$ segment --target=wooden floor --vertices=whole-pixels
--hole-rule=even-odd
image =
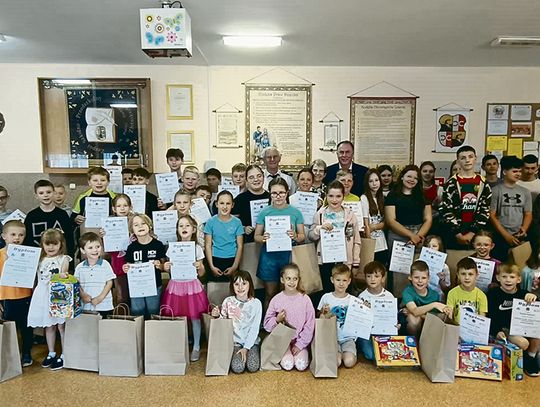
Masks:
[[[24,369],[23,375],[0,384],[0,406],[20,406],[34,407],[71,405],[76,406],[202,406],[308,406],[317,405],[326,407],[339,405],[362,406],[428,406],[432,407],[453,406],[488,406],[523,407],[540,405],[540,378],[526,378],[521,382],[513,383],[507,380],[496,382],[458,378],[454,384],[431,384],[421,370],[380,370],[362,360],[352,369],[340,369],[338,379],[314,379],[310,372],[261,372],[223,377],[204,377],[204,354],[199,362],[191,364],[187,375],[182,377],[146,376],[142,375],[138,378],[123,378],[103,377],[93,373],[63,369],[55,372],[42,368],[39,364],[47,352],[44,345],[34,346],[34,365]]]

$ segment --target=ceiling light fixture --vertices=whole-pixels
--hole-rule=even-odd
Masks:
[[[223,40],[224,44],[228,46],[239,47],[256,48],[277,47],[282,45],[282,36],[223,36]]]
[[[7,39],[5,35],[1,33],[0,34],[0,43],[8,42],[7,41]]]
[[[498,36],[489,44],[493,47],[527,47],[540,46],[540,37],[536,36]]]
[[[137,104],[131,103],[112,103],[111,102],[110,107],[117,108],[137,108]]]
[[[73,85],[90,85],[91,81],[87,79],[56,79],[51,81],[54,83],[52,84],[60,86]]]

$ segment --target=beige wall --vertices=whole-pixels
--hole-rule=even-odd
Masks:
[[[0,110],[6,117],[6,128],[0,136],[0,173],[36,173],[42,171],[42,160],[36,77],[149,77],[152,83],[154,171],[160,172],[168,170],[163,157],[167,144],[167,130],[194,130],[196,143],[195,152],[196,163],[202,169],[205,160],[216,160],[218,167],[228,173],[233,164],[244,160],[244,149],[215,149],[215,119],[212,110],[227,102],[245,111],[244,88],[241,83],[272,68],[228,66],[196,67],[181,66],[71,65],[0,64]],[[453,159],[453,154],[433,154],[435,125],[433,108],[451,102],[474,108],[470,120],[470,144],[483,152],[486,108],[486,102],[540,102],[540,68],[433,68],[403,67],[287,67],[289,71],[314,83],[313,94],[313,157],[320,157],[331,163],[335,161],[335,154],[317,150],[323,140],[322,125],[317,121],[331,110],[344,120],[342,131],[348,136],[349,118],[349,106],[347,96],[384,80],[418,95],[415,157],[417,162],[424,160],[449,161]],[[166,119],[165,104],[165,85],[169,83],[193,84],[194,96],[194,117],[192,121]],[[271,79],[288,83],[299,83],[284,72],[273,72]]]

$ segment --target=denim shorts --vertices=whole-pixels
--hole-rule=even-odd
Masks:
[[[267,252],[265,244],[261,248],[257,272],[257,277],[262,280],[268,282],[279,282],[281,269],[291,261],[291,251]]]

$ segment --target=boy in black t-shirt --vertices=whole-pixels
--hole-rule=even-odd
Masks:
[[[523,337],[509,334],[512,312],[513,299],[522,299],[529,303],[537,300],[536,295],[519,288],[518,285],[521,280],[520,271],[517,265],[513,264],[504,264],[498,267],[496,277],[500,285],[489,290],[487,295],[488,301],[488,315],[491,319],[490,333],[498,339],[508,341],[516,345],[524,351],[524,370],[527,375],[535,377],[539,375],[539,369],[536,359],[536,355],[540,349],[540,339]]]

